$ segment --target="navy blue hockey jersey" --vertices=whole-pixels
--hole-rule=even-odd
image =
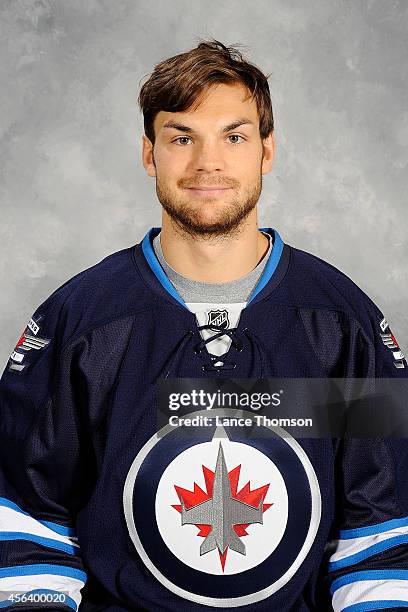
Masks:
[[[241,378],[407,377],[407,362],[382,312],[346,275],[317,257],[284,243],[276,230],[265,229],[273,238],[273,250],[260,279],[235,328],[221,327],[218,332],[231,340],[227,354],[216,365],[203,342],[196,318],[177,293],[156,258],[151,242],[160,228],[151,229],[140,244],[116,252],[67,281],[43,302],[31,317],[6,366],[0,382],[0,608],[80,610],[84,612],[137,610],[187,612],[237,608],[248,611],[358,611],[408,608],[408,443],[402,439],[335,439],[247,438],[231,427],[220,442],[211,429],[199,439],[179,434],[177,428],[158,436],[156,426],[158,381],[173,378]]]

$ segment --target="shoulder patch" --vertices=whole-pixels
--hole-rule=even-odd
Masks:
[[[10,356],[7,369],[21,371],[29,365],[26,358],[29,351],[34,350],[40,350],[47,346],[50,343],[51,339],[47,338],[43,338],[39,336],[40,327],[39,323],[43,319],[43,315],[39,314],[30,318],[15,346]]]
[[[399,346],[398,342],[395,337],[391,330],[387,320],[385,317],[379,322],[380,330],[381,330],[380,335],[383,343],[389,350],[390,348],[393,358],[393,365],[398,369],[407,367],[407,363],[404,354]]]

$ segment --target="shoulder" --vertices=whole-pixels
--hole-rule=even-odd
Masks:
[[[146,307],[145,290],[134,263],[133,254],[135,245],[110,254],[95,264],[79,272],[55,289],[37,308],[30,320],[39,326],[43,335],[58,335],[60,346],[64,346],[69,340],[87,331],[111,321],[119,319]]]
[[[393,331],[393,324],[367,293],[360,288],[350,277],[330,263],[301,249],[290,247],[291,257],[286,283],[282,283],[280,299],[284,299],[298,309],[303,322],[307,321],[309,329],[315,334],[318,326],[332,339],[337,335],[350,339],[362,336],[365,344],[369,343],[377,355],[377,372],[407,377],[407,365],[404,354]]]
[[[369,339],[374,342],[374,337],[380,330],[380,324],[384,317],[383,313],[366,292],[359,287],[348,275],[330,263],[306,251],[291,246],[291,260],[288,272],[287,283],[294,300],[299,306],[318,310],[333,311],[357,322],[362,328]]]

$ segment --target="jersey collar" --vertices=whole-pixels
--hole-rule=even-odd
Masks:
[[[158,290],[161,295],[171,301],[175,300],[179,305],[188,310],[187,306],[165,273],[156,256],[153,246],[153,240],[161,230],[161,227],[153,227],[146,234],[141,242],[136,246],[135,253],[135,260],[139,270],[152,289]],[[272,251],[269,257],[262,274],[255,287],[247,304],[248,305],[258,302],[266,297],[277,285],[282,279],[288,267],[290,247],[284,243],[277,230],[273,228],[260,228],[260,231],[266,232],[272,236],[273,246]]]

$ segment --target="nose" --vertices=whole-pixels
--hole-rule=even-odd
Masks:
[[[223,170],[225,163],[223,158],[222,147],[219,143],[207,141],[198,145],[195,150],[192,162],[195,171],[201,171],[210,172],[218,170]]]

